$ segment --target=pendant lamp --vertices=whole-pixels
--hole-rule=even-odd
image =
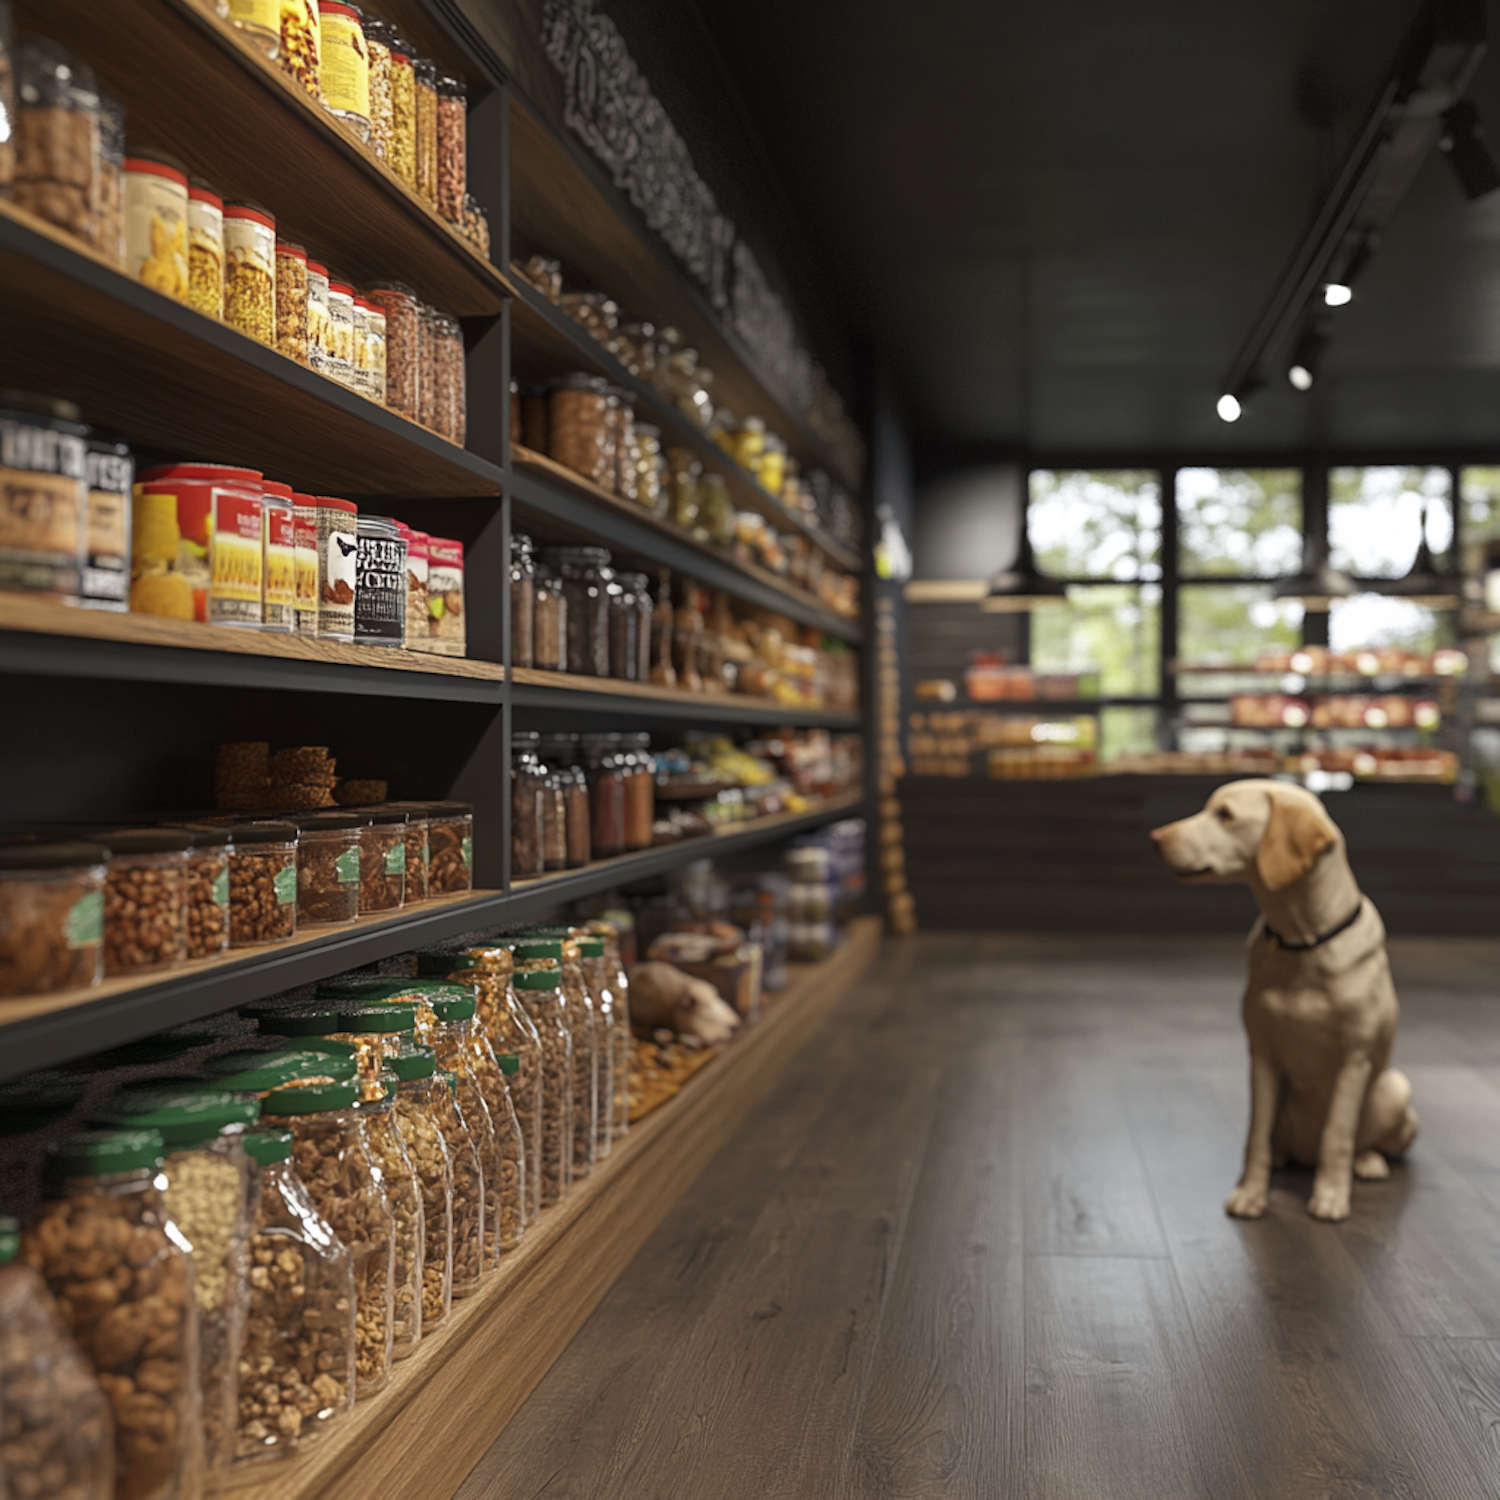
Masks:
[[[1418,547],[1411,567],[1404,576],[1386,585],[1382,590],[1386,595],[1438,610],[1458,609],[1461,601],[1458,582],[1451,574],[1438,571],[1427,542],[1427,501],[1424,495],[1421,510],[1421,527]]]
[[[1328,558],[1326,536],[1309,535],[1304,540],[1303,561],[1298,573],[1277,583],[1273,592],[1273,598],[1299,601],[1308,613],[1327,613],[1334,600],[1350,597],[1355,591],[1355,585],[1347,575],[1332,566]]]
[[[1061,604],[1067,601],[1067,585],[1041,574],[1035,564],[1030,543],[1027,512],[1023,508],[1017,554],[1011,566],[996,574],[979,606],[982,611],[992,613],[1024,613],[1041,606]]]

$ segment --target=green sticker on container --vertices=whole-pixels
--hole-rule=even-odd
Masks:
[[[347,850],[337,856],[335,863],[336,874],[340,883],[354,883],[360,880],[360,864],[358,847]]]
[[[471,869],[472,865],[472,855],[473,841],[471,836],[465,836],[462,842],[462,851],[463,865],[466,870]]]
[[[430,846],[424,835],[424,840],[421,853],[422,864],[425,869],[430,863]]]
[[[397,843],[387,850],[385,857],[385,873],[392,875],[404,873],[406,868],[406,850],[404,841]]]
[[[214,903],[225,908],[229,904],[230,892],[230,883],[227,865],[215,878],[213,889],[213,897]]]
[[[102,891],[92,891],[79,898],[69,910],[66,922],[67,943],[70,949],[79,949],[98,945],[102,941],[104,925],[104,897]]]
[[[297,875],[295,863],[290,861],[274,877],[274,889],[278,905],[289,905],[297,899]]]

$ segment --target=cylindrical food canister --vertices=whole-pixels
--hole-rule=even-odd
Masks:
[[[325,372],[347,387],[356,388],[354,343],[355,337],[353,298],[352,288],[347,284],[330,278],[327,298],[328,311],[329,359]]]
[[[368,16],[363,25],[369,60],[370,82],[370,129],[369,144],[378,157],[389,160],[392,130],[391,49],[394,30],[389,24]]]
[[[189,274],[188,303],[206,315],[222,320],[224,312],[224,234],[222,198],[211,186],[197,179],[191,179],[188,190]]]
[[[415,81],[415,153],[416,189],[420,196],[435,206],[437,199],[437,70],[430,60],[419,58],[414,61]]]
[[[263,626],[268,631],[290,633],[296,629],[296,560],[294,499],[290,486],[266,480],[263,484],[264,514],[264,557]]]
[[[307,264],[308,304],[308,362],[313,369],[325,374],[332,374],[331,331],[329,321],[329,276],[326,266],[310,259]]]
[[[121,265],[124,253],[124,193],[125,115],[123,105],[118,101],[101,94],[99,101],[99,161],[94,246],[112,265]],[[4,107],[4,89],[0,86],[0,107]]]
[[[313,100],[320,100],[320,28],[317,0],[279,0],[280,16],[280,41],[278,61],[283,69],[299,82]]]
[[[321,638],[350,642],[355,638],[355,608],[358,572],[358,536],[357,507],[353,502],[333,497],[315,497],[319,561],[318,634]]]
[[[392,518],[365,514],[358,517],[358,570],[355,600],[355,641],[361,644],[401,647],[405,644],[406,586],[406,548],[396,524]]]
[[[415,67],[408,45],[397,35],[391,38],[391,136],[387,159],[393,171],[410,188],[416,188],[416,124]]]
[[[464,545],[460,540],[440,538],[428,535],[427,633],[419,648],[435,654],[462,657],[466,655],[466,641],[464,595]]]
[[[381,310],[385,319],[385,403],[393,410],[413,420],[421,419],[419,376],[421,361],[421,308],[414,291],[402,282],[385,282],[369,288],[366,294],[368,301]]]
[[[462,81],[454,77],[441,77],[437,84],[437,205],[442,217],[455,225],[461,220],[467,188],[466,169],[466,90]]]
[[[318,635],[319,595],[319,551],[317,507],[314,497],[294,492],[292,497],[294,508],[295,584],[295,612],[297,633],[309,636]]]
[[[309,364],[308,337],[309,305],[307,252],[300,246],[278,239],[276,243],[275,291],[276,313],[276,346],[283,355],[303,365]]]
[[[368,141],[370,132],[370,89],[369,56],[364,36],[362,12],[355,6],[331,0],[319,0],[320,46],[319,77],[325,107],[351,127],[361,140]]]
[[[429,538],[425,532],[416,531],[398,520],[397,525],[406,544],[406,624],[405,647],[416,650],[428,631]]]
[[[142,153],[125,158],[125,270],[146,285],[181,302],[189,302],[188,180],[182,165],[172,158]]]
[[[276,238],[274,217],[258,205],[243,201],[226,202],[224,213],[225,257],[225,322],[271,348],[276,348]]]
[[[230,20],[270,59],[275,60],[280,52],[280,28],[281,0],[227,0]]]
[[[85,538],[86,494],[86,429],[80,422],[78,408],[71,403],[14,391],[0,391],[0,590],[46,595],[73,602],[79,597]]]
[[[131,500],[134,466],[130,451],[125,444],[96,433],[89,437],[86,458],[86,497],[84,558],[79,602],[83,607],[120,612],[127,610],[130,573]]]
[[[360,337],[361,356],[360,360],[361,392],[374,402],[384,405],[386,389],[387,335],[385,314],[377,304],[363,296],[357,294],[354,299],[354,309]]]

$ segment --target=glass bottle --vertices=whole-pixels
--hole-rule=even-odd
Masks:
[[[421,1185],[406,1149],[395,1112],[395,1077],[388,1068],[375,1083],[364,1078],[355,1108],[364,1129],[368,1152],[393,1218],[393,1257],[392,1356],[396,1361],[414,1354],[422,1338],[423,1290],[426,1230]]]
[[[452,1115],[453,1090],[446,1073],[439,1077],[434,1051],[421,1045],[391,1060],[390,1069],[396,1078],[395,1121],[421,1191],[424,1231],[421,1276],[422,1330],[424,1338],[441,1325],[451,1311],[456,1260],[461,1260],[466,1278],[477,1283],[482,1252],[482,1189],[477,1162],[473,1160],[471,1146],[463,1163],[455,1163],[455,1150],[463,1145],[456,1132],[444,1127]]]
[[[516,958],[550,959],[560,964],[559,981],[564,1013],[572,1040],[573,1071],[572,1094],[574,1118],[572,1172],[574,1182],[590,1175],[597,1159],[598,1082],[601,1064],[597,1018],[576,961],[576,951],[557,930],[543,929],[543,936],[516,944]]]
[[[510,978],[510,987],[537,1030],[542,1060],[541,1119],[537,1202],[543,1208],[562,1202],[571,1184],[574,1149],[574,1111],[572,1034],[561,990],[561,974],[559,968],[540,965],[520,967]]]
[[[633,1064],[634,1051],[629,1001],[629,982],[620,950],[619,930],[613,922],[594,918],[585,924],[587,933],[602,941],[602,955],[599,960],[601,982],[609,986],[613,994],[615,1086],[612,1132],[616,1139],[628,1132],[630,1115],[629,1078]]]

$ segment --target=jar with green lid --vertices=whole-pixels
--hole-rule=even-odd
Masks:
[[[382,1070],[394,1059],[413,1050],[416,1019],[415,1007],[411,1004],[398,1005],[382,1003],[392,981],[366,976],[337,976],[318,985],[318,1001],[335,1001],[339,1008],[338,1030],[330,1033],[331,1039],[352,1044],[361,1081],[368,1090],[378,1084]]]
[[[104,890],[109,850],[100,843],[72,842],[20,844],[0,848],[0,997],[31,995],[99,983],[103,972]]]
[[[562,993],[560,969],[554,967],[522,967],[510,977],[510,988],[536,1028],[540,1046],[542,1073],[538,1203],[543,1208],[561,1202],[571,1184],[574,1153],[574,1066],[572,1034]]]
[[[189,1255],[165,1204],[162,1137],[155,1129],[83,1131],[52,1140],[45,1149],[45,1201],[24,1230],[21,1259],[43,1277],[71,1334],[108,1397],[114,1421],[114,1495],[117,1500],[195,1500],[204,1484],[203,1424],[201,1419],[197,1316]]]
[[[202,1422],[208,1475],[221,1474],[233,1459],[238,1418],[237,1376],[248,1296],[249,1184],[250,1166],[242,1138],[259,1114],[256,1104],[224,1090],[177,1083],[145,1083],[121,1089],[100,1112],[100,1121],[114,1128],[156,1130],[165,1142],[166,1209],[191,1246],[194,1298],[198,1312]]]
[[[352,922],[359,916],[361,819],[354,814],[326,812],[301,815],[297,819],[297,920],[299,927]]]
[[[69,1334],[58,1309],[37,1270],[21,1261],[19,1222],[0,1216],[0,1426],[4,1433],[4,1493],[9,1497],[66,1497],[70,1500],[114,1500],[114,1454],[109,1403],[94,1373]]]
[[[421,1187],[405,1145],[395,1110],[395,1076],[387,1068],[374,1083],[364,1077],[355,1113],[363,1123],[369,1154],[393,1216],[393,1258],[392,1355],[397,1361],[414,1353],[422,1338],[423,1274],[425,1263],[425,1220]]]
[[[616,992],[602,937],[575,930],[580,971],[594,1006],[599,1029],[601,1059],[607,1059],[607,1069],[601,1065],[599,1108],[596,1137],[598,1156],[608,1155],[611,1141],[620,1132],[619,1125],[622,1114],[628,1124],[628,1080],[632,1050],[629,1017],[623,996]]]
[[[604,1114],[607,1127],[612,1089],[612,1053],[604,1022],[586,985],[580,965],[578,945],[565,928],[555,933],[560,946],[561,987],[573,1037],[574,1057],[575,1126],[574,1143],[574,1179],[587,1176],[602,1153],[599,1148],[600,1114]],[[585,1119],[587,1123],[587,1139],[582,1139]]]
[[[614,1081],[614,1107],[612,1113],[612,1134],[617,1139],[628,1132],[630,1113],[630,1079],[634,1058],[633,1036],[629,1002],[629,981],[621,954],[619,929],[612,920],[594,919],[585,923],[585,932],[602,940],[601,976],[613,992],[613,1007],[615,1076]]]
[[[458,1132],[450,1075],[438,1073],[432,1049],[420,1047],[392,1061],[390,1070],[396,1077],[395,1113],[400,1133],[421,1189],[424,1224],[424,1243],[421,1283],[423,1337],[430,1335],[451,1312],[456,1267],[473,1287],[480,1273],[483,1242],[482,1178],[469,1141]]]
[[[204,1065],[204,1072],[214,1079],[217,1085],[230,1092],[260,1099],[276,1089],[296,1081],[355,1081],[359,1072],[353,1056],[301,1047],[289,1046],[265,1051],[237,1051],[209,1059]]]
[[[241,1354],[236,1461],[237,1465],[286,1456],[302,1443],[327,1430],[354,1407],[355,1392],[356,1306],[352,1255],[316,1207],[292,1163],[293,1133],[284,1127],[253,1131],[244,1138],[253,1173],[251,1193],[253,1230],[249,1251],[249,1300]]]
[[[357,1049],[347,1042],[331,1040],[340,1027],[338,1003],[324,1003],[302,998],[276,997],[239,1008],[239,1015],[257,1025],[257,1040],[271,1038],[289,1045],[314,1051],[336,1053],[351,1058],[355,1057]]]

